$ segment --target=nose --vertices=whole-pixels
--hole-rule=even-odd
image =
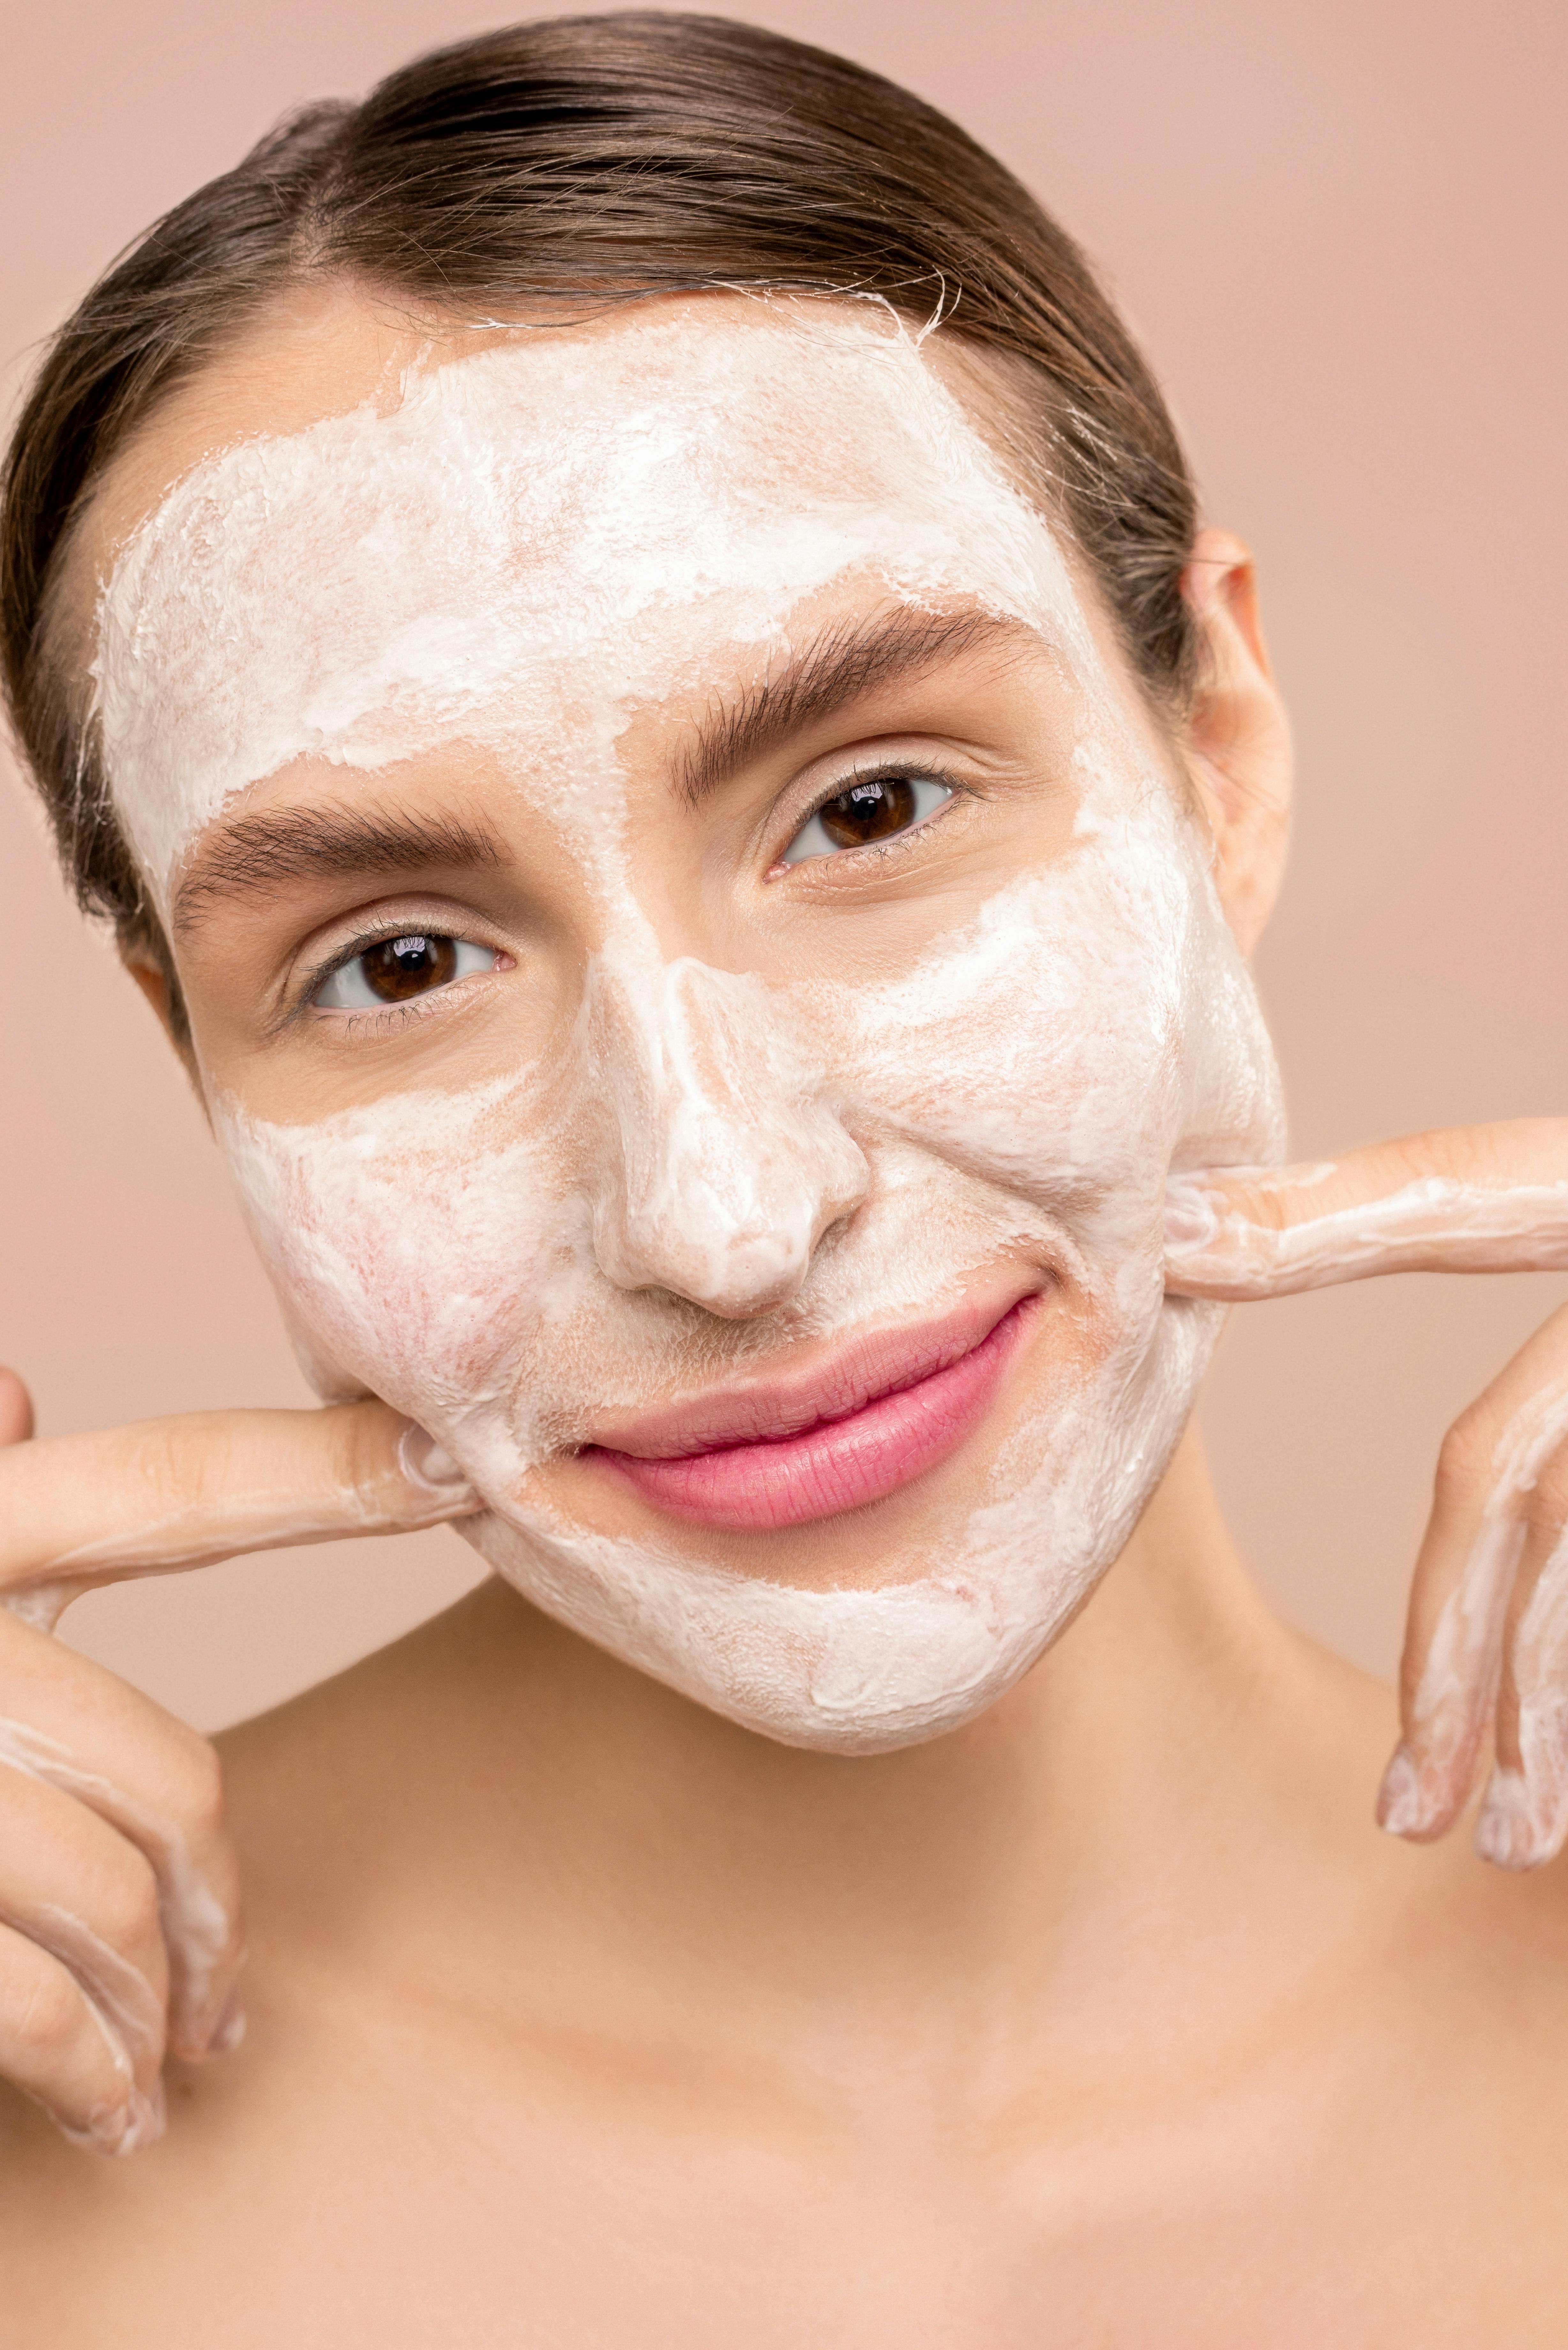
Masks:
[[[782,1008],[759,980],[683,959],[618,970],[606,958],[595,974],[587,1008],[589,1060],[605,1149],[594,1179],[594,1242],[601,1270],[620,1287],[668,1289],[725,1318],[749,1317],[784,1302],[797,1292],[820,1238],[863,1201],[870,1180],[863,1154],[834,1114]]]

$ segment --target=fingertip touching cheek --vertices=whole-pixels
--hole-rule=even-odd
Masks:
[[[1219,1309],[1163,1295],[1161,1214],[1171,1167],[1267,1159],[1280,1149],[1277,1086],[1262,1016],[1157,741],[1099,643],[1052,532],[1019,494],[913,338],[877,310],[707,298],[651,304],[587,329],[527,334],[407,376],[400,402],[244,442],[190,471],[121,551],[100,603],[96,706],[117,806],[162,910],[222,828],[300,775],[406,792],[422,760],[467,744],[570,866],[582,947],[551,1022],[475,1071],[431,1021],[417,1082],[336,1040],[296,1117],[263,1116],[244,1053],[209,1065],[223,1135],[300,1350],[323,1393],[369,1388],[421,1421],[469,1471],[490,1507],[462,1530],[525,1594],[593,1639],[708,1705],[776,1738],[853,1752],[909,1742],[966,1720],[1026,1669],[1116,1556],[1170,1457],[1212,1342]],[[1033,794],[968,795],[918,756],[908,721],[839,775],[839,796],[740,835],[722,955],[674,936],[634,844],[662,827],[678,783],[628,749],[646,719],[789,665],[826,608],[844,631],[888,611],[932,622],[925,668],[940,675],[946,620],[978,614],[1039,645],[1070,722],[1037,751]],[[520,948],[493,1002],[544,989]],[[1026,814],[1047,795],[1068,814],[1053,833]],[[919,918],[878,930],[894,898]]]

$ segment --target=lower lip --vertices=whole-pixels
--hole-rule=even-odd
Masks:
[[[1033,1296],[1016,1305],[971,1352],[919,1383],[877,1399],[857,1412],[789,1438],[744,1444],[673,1458],[646,1459],[600,1447],[587,1448],[580,1458],[601,1461],[630,1482],[644,1499],[669,1516],[710,1526],[738,1531],[771,1531],[834,1516],[887,1497],[951,1455],[984,1417],[1036,1300]]]

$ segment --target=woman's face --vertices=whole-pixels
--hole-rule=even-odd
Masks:
[[[112,477],[98,515],[97,710],[115,802],[173,937],[202,1085],[303,1358],[324,1396],[374,1391],[432,1431],[484,1500],[462,1531],[521,1591],[597,1642],[738,1721],[791,1742],[861,1752],[923,1738],[971,1717],[1026,1669],[1114,1559],[1170,1457],[1212,1340],[1217,1308],[1163,1295],[1161,1214],[1171,1168],[1268,1157],[1278,1145],[1275,1078],[1255,998],[1209,882],[1209,839],[1095,603],[976,429],[975,374],[868,307],[712,296],[650,301],[589,324],[417,340],[341,295],[282,317],[168,406]]]

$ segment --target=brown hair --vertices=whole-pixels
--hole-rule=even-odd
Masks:
[[[932,108],[879,77],[826,53],[721,17],[629,13],[528,23],[436,50],[389,76],[363,101],[310,106],[156,224],[96,285],[53,339],[21,414],[6,462],[0,527],[0,653],[15,725],[81,902],[173,974],[166,944],[116,818],[85,713],[84,681],[51,650],[48,619],[62,551],[104,468],[165,396],[287,284],[334,275],[355,277],[440,311],[482,317],[524,306],[736,286],[872,295],[1014,362],[1030,393],[1035,473],[1089,564],[1139,676],[1160,702],[1178,702],[1189,681],[1193,640],[1179,583],[1197,525],[1192,482],[1157,384],[1077,247],[997,161]]]

